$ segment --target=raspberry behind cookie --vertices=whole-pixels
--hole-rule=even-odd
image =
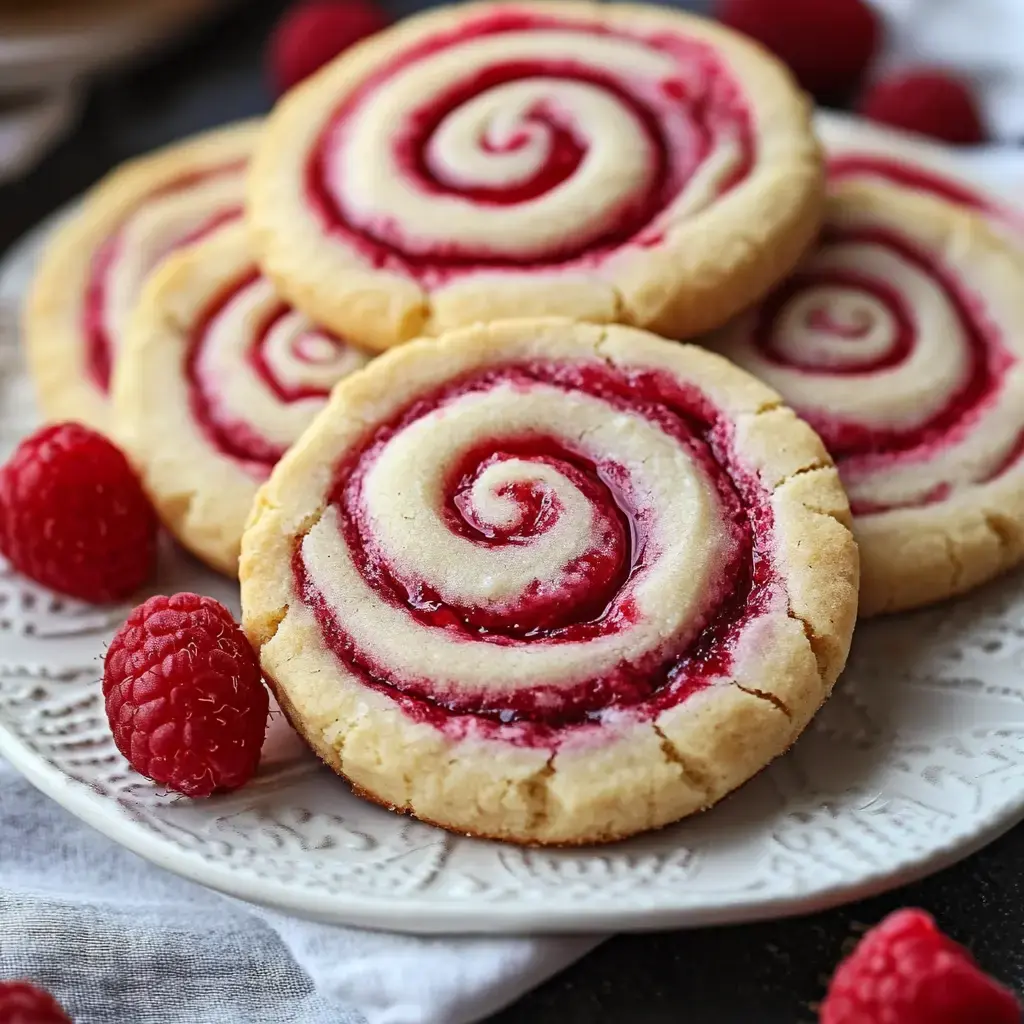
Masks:
[[[872,84],[858,102],[858,111],[868,119],[955,145],[970,145],[985,142],[987,135],[980,108],[968,82],[942,69],[918,68],[897,72],[882,78]]]
[[[275,92],[282,94],[301,82],[357,41],[385,27],[390,20],[382,7],[370,0],[308,0],[296,4],[287,11],[275,29],[268,44],[268,70]]]
[[[774,53],[790,67],[800,84],[820,100],[835,100],[844,98],[858,85],[875,55],[881,34],[878,17],[866,0],[721,0],[718,13],[722,23],[755,39]]]

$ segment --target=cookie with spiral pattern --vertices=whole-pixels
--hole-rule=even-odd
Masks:
[[[106,433],[111,433],[110,391],[114,366],[138,298],[147,278],[171,253],[243,214],[245,174],[260,124],[245,122],[203,134],[126,164],[109,175],[90,192],[70,219],[59,227],[47,245],[26,304],[23,325],[28,361],[41,409],[48,420],[74,420]]]
[[[169,258],[164,266],[150,278],[128,327],[114,378],[113,396],[115,433],[134,464],[160,516],[179,541],[205,562],[224,573],[236,575],[241,535],[257,489],[286,449],[296,441],[326,402],[330,389],[339,379],[363,367],[371,358],[289,307],[253,263],[244,226],[230,223]]]
[[[456,831],[524,843],[567,844],[609,841],[667,824],[712,805],[792,745],[827,696],[846,659],[856,614],[858,567],[847,502],[834,467],[818,437],[766,387],[711,352],[669,342],[633,328],[530,319],[481,325],[399,347],[339,384],[323,412],[262,486],[243,540],[241,567],[243,622],[282,707],[316,753],[361,792],[382,804]]]
[[[355,47],[284,98],[272,115],[254,161],[248,204],[254,246],[264,270],[298,308],[363,346],[382,350],[412,337],[504,317],[559,315],[599,322],[626,322],[683,337],[718,325],[759,296],[792,267],[819,227],[823,192],[821,155],[810,125],[809,105],[783,66],[752,42],[710,21],[654,6],[543,1],[460,4],[413,17]]]
[[[710,345],[778,390],[816,429],[835,458],[851,503],[862,559],[861,614],[872,615],[923,606],[972,589],[1020,561],[1024,551],[1024,264],[1019,252],[1000,239],[979,213],[904,184],[841,174],[833,184],[821,242],[790,278],[763,303],[710,340]]]

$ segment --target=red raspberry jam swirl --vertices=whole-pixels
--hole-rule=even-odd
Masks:
[[[749,111],[739,88],[708,45],[671,33],[633,35],[604,26],[508,9],[468,20],[397,55],[370,77],[335,110],[310,155],[306,171],[306,194],[324,229],[374,267],[412,276],[427,288],[477,270],[596,266],[624,246],[656,246],[661,240],[663,213],[684,197],[698,209],[746,178],[756,157]],[[690,184],[706,172],[713,181],[705,196],[691,195]]]
[[[985,312],[985,304],[955,272],[899,232],[888,228],[827,229],[812,259],[759,307],[725,346],[723,352],[763,378],[815,427],[837,462],[855,514],[864,515],[900,508],[925,506],[948,498],[956,488],[989,481],[1012,467],[1021,453],[1024,413],[1012,416],[1013,430],[1005,433],[1006,411],[1005,377],[1017,360],[1004,345],[999,328]],[[974,451],[972,470],[964,477],[964,453]]]
[[[630,719],[647,720],[729,675],[739,640],[759,616],[787,605],[784,586],[774,567],[771,497],[734,452],[731,424],[698,389],[659,372],[617,370],[600,363],[533,362],[477,371],[418,398],[373,431],[337,466],[324,519],[296,545],[293,563],[296,592],[315,615],[326,646],[362,683],[394,700],[408,715],[458,739],[472,730],[522,745],[550,745],[570,733]],[[598,401],[609,422],[632,416],[678,454],[704,487],[720,539],[691,622],[591,674],[603,642],[626,642],[650,625],[650,597],[643,589],[669,558],[691,559],[690,550],[668,554],[659,523],[667,511],[649,504],[641,465],[628,466],[598,453],[577,430],[555,433],[547,427],[481,438],[439,457],[437,507],[422,512],[496,566],[545,540],[582,506],[581,541],[564,563],[545,565],[519,592],[496,603],[449,593],[459,558],[444,561],[440,579],[425,579],[389,549],[381,518],[419,487],[402,474],[385,491],[374,490],[373,474],[426,423],[445,422],[437,437],[457,429],[461,411],[494,401],[531,402],[539,395],[558,405],[575,395]],[[421,652],[436,639],[457,660],[460,647],[478,656],[484,644],[499,658],[521,651],[577,658],[547,678],[530,676],[513,687],[445,687],[436,673],[403,672],[391,664],[412,649]],[[369,644],[357,640],[358,627],[325,591],[350,571],[365,592],[353,616],[376,604],[381,615]],[[332,557],[318,563],[309,546],[317,530],[344,550],[349,569]],[[392,616],[424,641],[400,640],[380,647],[380,621]],[[397,519],[410,519],[418,550],[426,543],[417,515],[403,505]],[[654,615],[678,599],[678,581],[656,600]],[[415,446],[413,457],[432,460]],[[497,517],[492,502],[503,502]]]
[[[838,154],[828,160],[828,179],[833,184],[856,179],[875,180],[916,191],[928,193],[953,204],[978,212],[994,222],[1007,228],[1024,239],[1024,213],[999,202],[959,181],[954,180],[931,169],[897,159],[862,153],[850,153]]]
[[[254,270],[224,289],[197,320],[191,332],[184,366],[192,414],[213,449],[241,464],[257,477],[264,478],[323,405],[335,381],[364,364],[367,358],[334,336],[313,327],[304,317],[278,299],[270,283]]]
[[[125,310],[114,308],[117,303],[132,305],[146,273],[151,272],[173,252],[199,241],[223,225],[242,216],[241,183],[246,162],[235,162],[182,177],[153,193],[125,219],[117,230],[97,250],[90,266],[82,308],[82,326],[86,347],[85,357],[87,373],[94,385],[104,394],[109,394],[113,361],[120,343],[119,333],[124,329]],[[136,220],[163,199],[180,196],[217,178],[232,177],[239,179],[239,200],[228,204],[222,202],[198,204],[193,216],[171,230],[162,225],[161,245],[150,246],[144,266],[132,268],[139,276],[129,294],[118,294],[116,282],[129,235]]]

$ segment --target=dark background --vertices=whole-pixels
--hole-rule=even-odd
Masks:
[[[1024,911],[1020,866],[1024,858],[1024,825],[968,861],[918,885],[844,909],[788,921],[723,929],[617,937],[497,1017],[491,1024],[789,1024],[811,1024],[828,976],[852,938],[896,906],[913,905],[926,907],[954,937],[970,946],[985,968],[1024,992]],[[203,128],[266,111],[272,103],[262,67],[263,43],[285,0],[243,0],[238,7],[144,66],[96,82],[75,132],[23,180],[0,188],[0,255],[34,224],[88,187],[124,159]],[[386,5],[396,16],[426,5],[413,0],[394,0]],[[690,0],[687,6],[701,8],[705,0]]]

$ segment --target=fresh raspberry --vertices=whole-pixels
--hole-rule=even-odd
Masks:
[[[865,0],[719,0],[718,17],[724,24],[755,39],[786,63],[804,88],[821,100],[839,100],[852,93],[858,85],[876,53],[881,33],[878,18]]]
[[[849,958],[838,967],[819,1013],[822,1024],[1020,1024],[1020,1008],[1013,994],[980,971],[968,951],[940,932],[931,917],[921,910],[907,909],[894,913],[865,935]]]
[[[71,1020],[53,997],[43,990],[26,981],[0,981],[0,1024],[72,1024]]]
[[[284,16],[272,33],[268,56],[270,78],[278,95],[283,94],[336,57],[356,42],[386,27],[389,22],[387,14],[370,0],[307,0],[293,6]]]
[[[868,88],[859,101],[858,110],[868,119],[938,139],[953,144],[969,145],[985,142],[987,134],[978,104],[969,83],[944,71],[933,69],[910,69],[882,77]]]
[[[117,747],[137,772],[186,796],[197,798],[242,787],[256,772],[267,725],[269,702],[256,655],[228,609],[213,599],[188,592],[170,596],[154,596],[135,609],[114,637],[105,657],[103,690],[108,718]]]
[[[54,590],[95,604],[126,598],[150,577],[155,567],[158,520],[129,462],[116,446],[99,434],[74,422],[45,427],[22,442],[8,463],[0,469],[0,551],[17,571]]]

